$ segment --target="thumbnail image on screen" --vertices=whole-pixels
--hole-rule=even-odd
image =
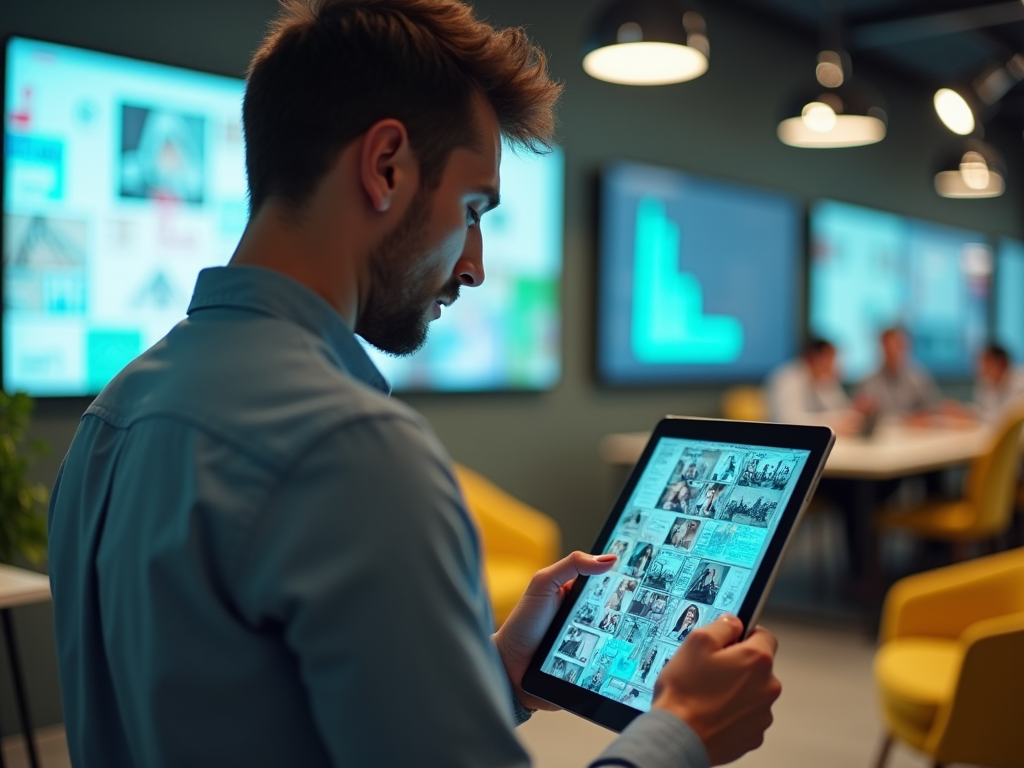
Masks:
[[[609,384],[662,384],[707,381],[758,380],[795,353],[799,288],[796,281],[801,257],[801,209],[793,197],[656,167],[622,162],[607,167],[602,178],[597,362],[600,379]]]
[[[799,450],[662,438],[622,513],[603,551],[619,556],[614,569],[606,575],[591,577],[541,667],[542,671],[645,712],[651,708],[654,683],[660,671],[691,631],[714,620],[720,613],[738,611],[810,453]]]
[[[1001,239],[998,245],[996,265],[995,296],[996,314],[994,339],[1006,348],[1014,364],[1019,365],[1024,364],[1024,287],[1024,242],[1012,239]]]
[[[880,364],[879,334],[888,327],[899,326],[907,330],[915,360],[937,377],[968,377],[972,374],[975,356],[987,338],[992,266],[991,249],[984,234],[932,223],[877,210],[828,200],[814,204],[811,215],[811,257],[809,287],[809,324],[813,334],[832,341],[839,351],[839,362],[845,381],[856,382],[871,374]]]
[[[3,386],[9,390],[23,389],[36,396],[71,396],[97,393],[114,374],[184,317],[199,270],[227,262],[248,220],[241,116],[244,81],[17,37],[7,41],[5,91],[3,242],[4,284],[3,345]]]
[[[396,391],[542,390],[556,385],[561,372],[560,327],[560,285],[563,244],[564,155],[559,147],[540,157],[505,146],[500,167],[501,205],[484,215],[480,223],[483,243],[485,282],[479,287],[461,289],[460,298],[431,324],[426,345],[412,357],[400,358],[385,355],[366,344],[369,354]]]

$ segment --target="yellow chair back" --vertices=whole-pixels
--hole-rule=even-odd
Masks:
[[[970,466],[966,483],[966,495],[976,515],[974,532],[978,537],[995,536],[1006,530],[1012,521],[1021,453],[1021,432],[1024,425],[1024,408],[1010,414],[998,428],[990,450],[973,461]]]
[[[767,399],[763,390],[759,386],[742,385],[728,388],[723,393],[721,400],[721,409],[724,418],[732,420],[751,421],[767,421],[769,416],[769,408]]]

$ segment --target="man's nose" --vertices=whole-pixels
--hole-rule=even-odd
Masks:
[[[462,254],[456,265],[456,274],[461,285],[469,287],[476,287],[483,283],[485,275],[483,260],[482,238],[478,227],[470,231]]]

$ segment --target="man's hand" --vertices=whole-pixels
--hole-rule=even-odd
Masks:
[[[529,709],[555,710],[557,707],[524,692],[521,686],[523,676],[554,615],[578,575],[598,575],[610,570],[617,558],[610,554],[595,556],[576,551],[554,564],[537,572],[531,581],[525,594],[501,628],[493,636],[516,696],[522,705]]]
[[[692,632],[663,670],[656,681],[653,708],[670,711],[691,726],[703,742],[713,765],[728,763],[762,744],[765,730],[772,724],[771,706],[781,693],[781,685],[772,670],[777,641],[770,633],[758,626],[745,641],[737,642],[742,634],[742,623],[733,616],[724,616],[704,627]]]

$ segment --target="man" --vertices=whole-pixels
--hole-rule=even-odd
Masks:
[[[1009,409],[1024,402],[1024,372],[1014,369],[1007,350],[995,342],[984,347],[978,358],[973,403],[977,416],[987,423],[997,423]]]
[[[777,369],[769,378],[766,386],[769,405],[770,419],[775,422],[801,424],[824,424],[832,427],[841,433],[853,433],[858,429],[862,416],[854,409],[839,380],[836,370],[836,349],[832,343],[824,339],[812,338],[805,345],[801,357]]]
[[[909,360],[909,339],[900,328],[889,328],[880,335],[880,343],[883,359],[881,368],[862,382],[857,389],[857,400],[863,404],[865,409],[877,411],[880,415],[906,417],[912,420],[926,418],[939,403],[939,393],[930,375]]]
[[[69,750],[75,766],[206,766],[524,766],[529,762],[512,729],[534,709],[551,707],[520,688],[525,667],[575,575],[606,573],[615,557],[574,554],[537,574],[512,616],[491,638],[491,617],[480,575],[480,546],[442,447],[419,416],[385,396],[387,387],[352,333],[393,354],[409,354],[423,343],[429,323],[466,288],[484,282],[479,219],[498,202],[501,135],[529,150],[549,142],[559,87],[548,80],[542,55],[519,30],[495,31],[455,0],[330,0],[310,6],[290,0],[251,64],[243,110],[251,207],[249,223],[229,266],[200,274],[187,319],[119,375],[87,410],[54,488],[50,510],[52,587]],[[601,765],[696,766],[730,761],[761,742],[779,686],[771,671],[775,640],[761,629],[740,643],[738,621],[726,618],[691,638],[657,681],[654,704],[603,756]]]

